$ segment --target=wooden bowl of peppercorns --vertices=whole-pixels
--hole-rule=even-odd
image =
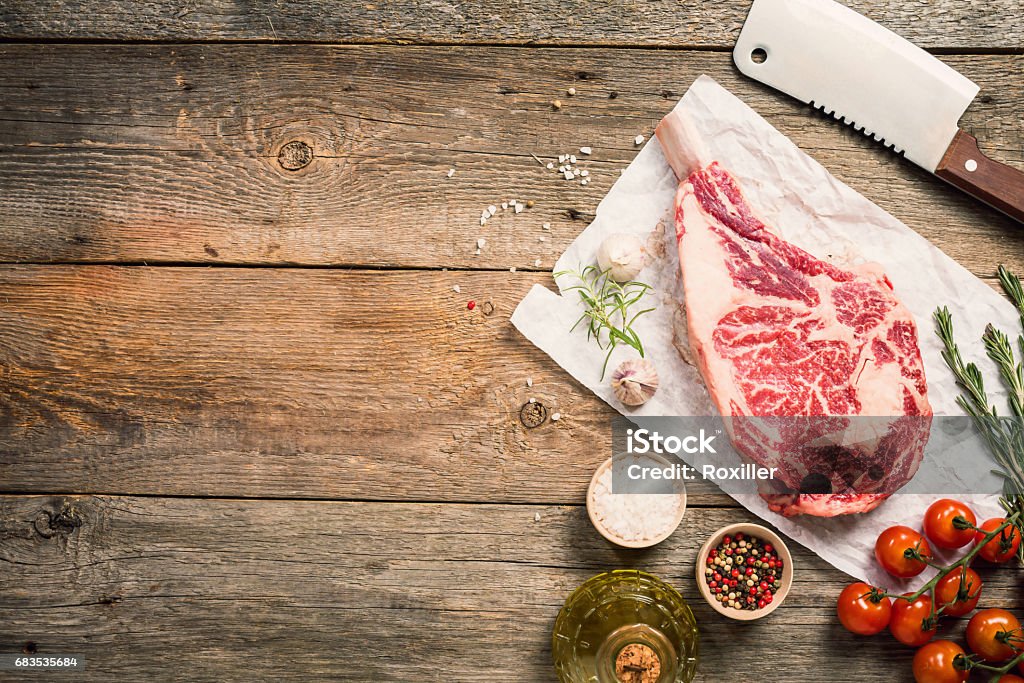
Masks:
[[[755,524],[741,523],[727,526],[714,533],[703,545],[697,557],[696,578],[701,594],[714,610],[729,618],[744,621],[756,620],[768,615],[780,606],[787,596],[793,581],[793,567],[790,552],[780,537],[768,528]]]

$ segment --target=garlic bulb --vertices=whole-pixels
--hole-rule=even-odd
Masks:
[[[653,363],[646,359],[633,359],[622,362],[613,373],[611,379],[611,385],[616,396],[624,405],[637,406],[646,402],[656,393],[659,383],[659,379]]]
[[[636,277],[646,264],[646,256],[644,246],[640,238],[633,234],[617,233],[609,236],[603,241],[598,250],[597,255],[598,265],[602,271],[608,271],[611,278],[618,283],[627,282]]]

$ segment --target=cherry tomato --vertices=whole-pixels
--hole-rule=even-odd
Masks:
[[[940,499],[931,505],[926,512],[924,520],[924,533],[934,546],[945,549],[956,549],[961,548],[969,544],[974,540],[975,532],[974,528],[958,529],[954,524],[954,520],[960,518],[973,527],[977,522],[977,518],[970,508],[961,502],[949,499]]]
[[[888,626],[891,617],[892,607],[890,598],[883,598],[877,602],[868,597],[873,588],[865,583],[859,582],[847,586],[840,595],[837,602],[837,609],[839,620],[847,630],[855,634],[868,636],[878,634]]]
[[[913,672],[916,683],[964,683],[968,680],[970,673],[956,668],[954,662],[957,656],[966,654],[958,644],[948,640],[938,640],[925,645],[918,650],[913,659]]]
[[[998,683],[1024,683],[1024,679],[1016,675],[1012,674],[1007,674],[998,679]]]
[[[900,642],[911,647],[919,647],[930,641],[934,636],[937,630],[937,624],[925,624],[931,616],[932,608],[931,598],[926,595],[922,595],[912,602],[904,599],[895,599],[892,608],[892,614],[889,626],[890,632]]]
[[[979,601],[983,585],[981,578],[973,569],[967,568],[955,570],[939,580],[935,588],[935,598],[938,606],[945,607],[942,614],[952,616],[963,616],[971,612],[976,608]]]
[[[1021,534],[1014,526],[1010,526],[986,544],[979,553],[981,557],[990,562],[1000,564],[1008,562],[1015,556],[1021,543]],[[1005,518],[996,518],[985,521],[980,527],[981,531],[976,532],[976,543],[980,544],[986,535],[992,532],[1005,522]]]
[[[928,542],[921,534],[906,526],[893,526],[883,532],[876,541],[875,552],[876,558],[880,564],[886,571],[894,576],[902,578],[908,578],[916,576],[922,572],[928,566],[924,561],[906,557],[905,552],[909,549],[917,549],[923,557],[930,558],[932,553]]]
[[[972,651],[986,660],[994,662],[1006,661],[1020,653],[1020,639],[1024,638],[1019,620],[1011,613],[1002,609],[993,608],[983,610],[974,615],[968,624],[966,636],[968,643]],[[1017,644],[1005,643],[1001,639],[1008,637],[1015,638]]]

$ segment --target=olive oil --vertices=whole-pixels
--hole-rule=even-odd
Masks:
[[[556,620],[553,638],[553,652],[556,670],[562,683],[689,683],[695,675],[698,657],[698,633],[693,615],[682,596],[670,586],[651,574],[635,570],[618,570],[597,575],[584,583],[569,597]]]

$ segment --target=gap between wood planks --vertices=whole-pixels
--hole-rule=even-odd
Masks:
[[[358,46],[385,46],[398,48],[439,47],[495,48],[557,50],[626,50],[681,51],[720,53],[731,52],[735,47],[731,44],[719,44],[707,45],[697,44],[655,45],[636,43],[582,43],[524,42],[515,43],[488,41],[447,41],[390,39],[359,39],[338,41],[255,39],[136,39],[78,38],[10,38],[0,36],[0,45],[22,46],[41,45],[151,46],[262,46],[299,47],[308,46],[331,47]],[[936,46],[923,48],[927,53],[938,56],[1015,56],[1024,55],[1024,47],[976,47]]]
[[[582,508],[586,506],[586,501],[570,503],[555,501],[512,501],[472,500],[401,499],[338,497],[268,496],[156,493],[137,493],[118,491],[59,491],[5,490],[0,487],[0,497],[20,497],[24,498],[59,497],[70,498],[97,497],[183,500],[299,502],[304,503],[362,503],[398,505],[502,506],[527,508],[536,507]],[[701,493],[687,495],[687,508],[698,509],[744,509],[739,503],[731,499],[727,502],[723,498],[728,494],[720,493]],[[700,498],[710,498],[712,502],[702,502]]]

